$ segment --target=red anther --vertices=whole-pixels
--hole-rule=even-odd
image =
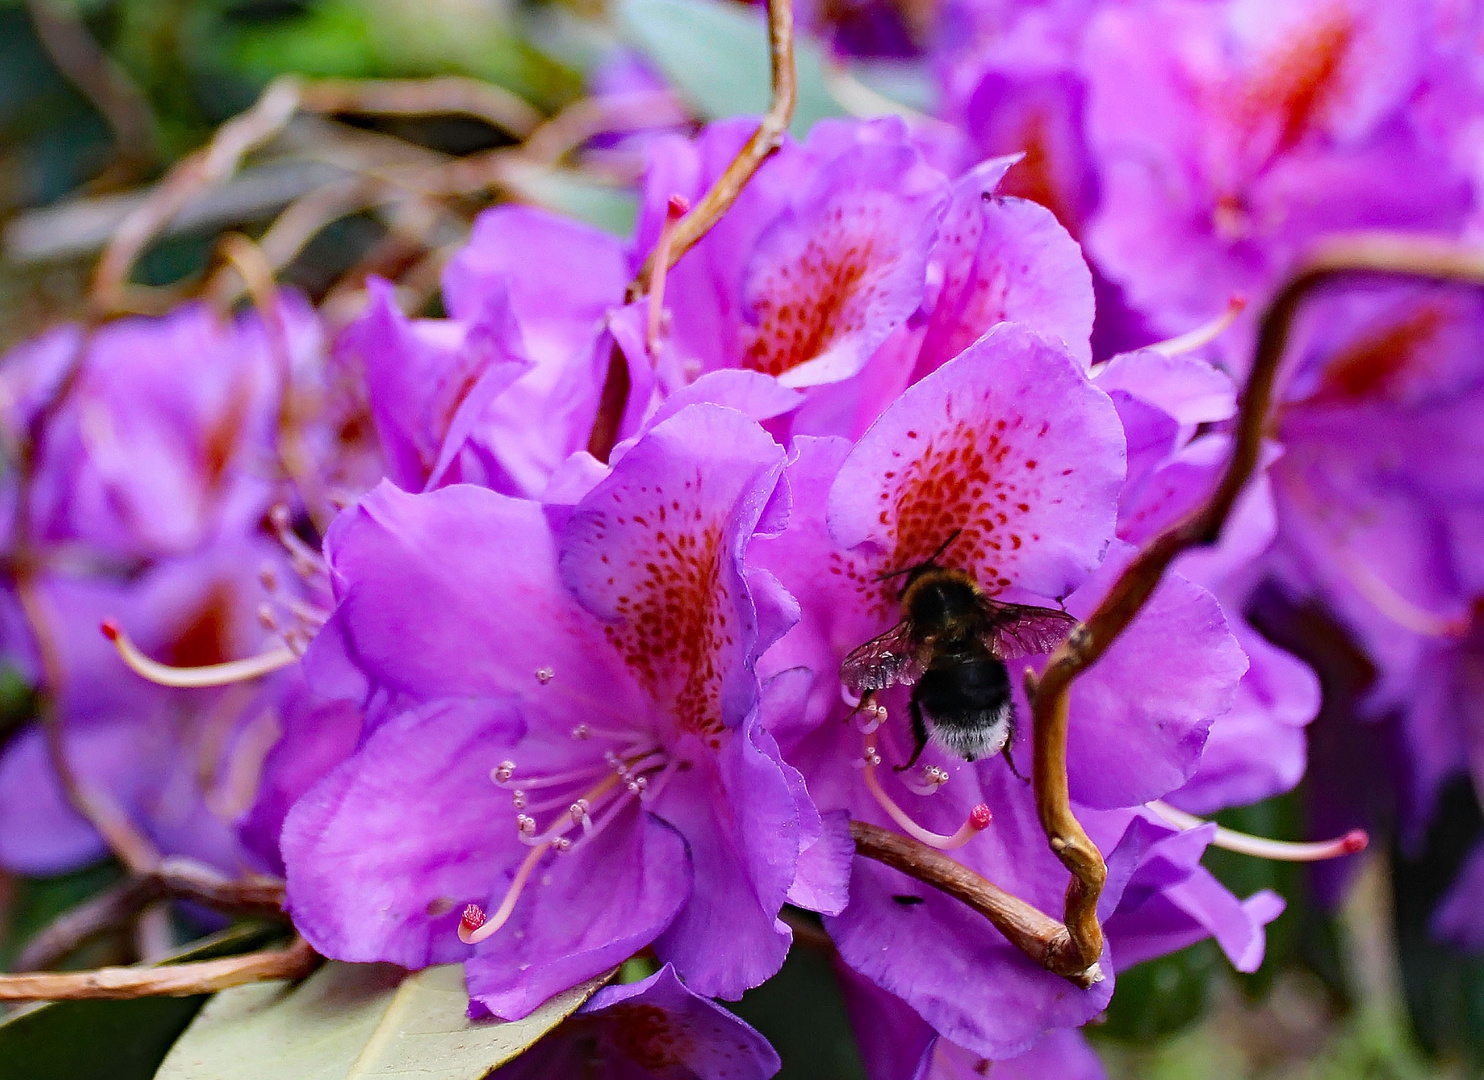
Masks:
[[[970,812],[968,819],[968,824],[975,829],[982,830],[988,827],[992,821],[992,812],[986,804],[977,804]]]
[[[668,216],[672,218],[679,218],[689,211],[690,207],[689,200],[683,196],[678,194],[674,194],[669,198],[668,205]]]
[[[1369,843],[1369,837],[1366,830],[1357,828],[1350,831],[1341,839],[1341,846],[1346,854],[1357,853],[1366,849]]]
[[[121,633],[120,628],[114,619],[104,619],[101,623],[100,628],[104,636],[109,640],[113,642],[117,642]]]

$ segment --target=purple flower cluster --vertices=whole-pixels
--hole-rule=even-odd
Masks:
[[[1095,339],[1100,357],[1231,314],[1233,323],[1203,348],[1213,362],[1240,376],[1251,361],[1258,312],[1308,251],[1334,233],[1386,229],[1457,240],[1477,237],[1481,218],[1478,120],[1484,100],[1479,44],[1484,14],[1476,3],[1359,0],[1282,4],[1262,0],[1017,3],[959,0],[949,8],[934,61],[943,78],[945,115],[961,128],[974,157],[1020,150],[1027,156],[1005,177],[1009,189],[1049,207],[1085,247],[1100,299]],[[1484,369],[1478,350],[1484,299],[1473,287],[1356,279],[1326,287],[1301,310],[1280,376],[1267,467],[1241,518],[1253,529],[1241,561],[1227,560],[1223,600],[1240,608],[1256,582],[1275,579],[1294,599],[1318,601],[1352,635],[1378,669],[1364,706],[1369,717],[1401,714],[1404,839],[1417,842],[1449,777],[1471,773],[1477,787],[1484,753],[1470,673],[1478,666],[1481,476],[1474,464],[1484,443]],[[1286,737],[1271,743],[1272,791],[1302,768],[1301,714],[1277,709],[1268,695],[1268,720],[1288,716]],[[1480,910],[1457,892],[1438,917],[1438,928],[1465,941],[1484,940]],[[1272,673],[1246,680],[1258,694],[1311,680],[1288,660],[1274,655]],[[1214,770],[1232,743],[1212,738],[1202,768]],[[1182,792],[1181,806],[1210,808],[1201,798]],[[1132,394],[1146,393],[1142,380],[1119,379]]]
[[[940,1077],[1101,1075],[1077,1029],[1106,1008],[1120,970],[1211,937],[1240,971],[1257,968],[1278,896],[1234,897],[1199,862],[1216,829],[1189,818],[1290,790],[1301,778],[1318,679],[1245,620],[1252,590],[1265,579],[1326,602],[1379,662],[1373,708],[1406,711],[1419,823],[1448,775],[1484,760],[1478,713],[1480,550],[1484,300],[1462,287],[1368,282],[1327,292],[1301,313],[1260,468],[1213,546],[1181,556],[1124,634],[1071,688],[1067,772],[1073,810],[1108,862],[1098,909],[1106,944],[1087,987],[1042,968],[961,901],[855,851],[852,820],[904,834],[1059,918],[1068,878],[1037,817],[1023,671],[1044,657],[1013,657],[1005,752],[970,762],[939,740],[915,747],[910,674],[863,701],[841,685],[844,658],[899,622],[904,576],[929,564],[957,571],[992,601],[1089,615],[1144,543],[1202,503],[1225,463],[1255,327],[1250,313],[1202,330],[1240,295],[1260,308],[1316,237],[1360,225],[1462,233],[1475,219],[1470,127],[1456,117],[1479,87],[1462,13],[1390,3],[957,0],[939,57],[948,112],[971,151],[953,176],[901,120],[825,121],[772,155],[704,239],[630,301],[627,284],[737,154],[751,122],[652,135],[638,222],[629,242],[529,208],[490,209],[445,270],[442,319],[408,318],[385,282],[332,345],[296,296],[232,320],[201,308],[38,339],[0,366],[0,420],[27,452],[4,488],[12,584],[0,596],[5,661],[53,692],[61,743],[28,729],[0,756],[0,866],[33,875],[74,867],[106,851],[78,798],[128,819],[160,853],[284,875],[294,925],[326,957],[403,965],[464,962],[472,1013],[511,1019],[642,952],[662,965],[649,980],[604,990],[554,1037],[497,1075],[548,1075],[600,1059],[610,1075],[769,1076],[779,1063],[760,1036],[706,999],[735,999],[777,973],[792,942],[789,905],[823,917],[873,1076]],[[1439,911],[1439,929],[1478,942],[1483,924],[1461,893]],[[105,620],[130,664],[168,686],[136,679],[95,627]]]

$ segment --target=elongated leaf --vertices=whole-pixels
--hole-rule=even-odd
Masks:
[[[626,236],[631,231],[637,210],[637,202],[632,193],[617,187],[595,183],[570,170],[546,168],[512,161],[504,173],[503,182],[521,199],[553,211],[573,217],[620,236]]]
[[[706,119],[764,113],[770,100],[770,67],[765,19],[761,10],[719,0],[621,0],[615,7],[622,33],[660,68],[666,77]],[[801,36],[795,42],[798,91],[797,104],[790,130],[796,138],[802,138],[819,118],[844,115],[844,111],[827,90],[822,52],[817,43]]]
[[[267,983],[226,990],[213,999],[168,1054],[157,1080],[344,1080],[412,1074],[442,1080],[477,1080],[535,1043],[588,999],[613,974],[603,975],[555,997],[520,1022],[468,1021],[462,966],[449,964],[409,975],[390,965],[330,963],[301,984]]]
[[[14,1016],[0,1024],[0,1080],[149,1080],[175,1039],[205,1002],[206,995],[187,997],[153,997],[128,1000],[97,1000],[54,1002]],[[281,926],[246,925],[219,933],[171,956],[166,962],[204,960],[243,953],[263,946],[284,932]]]

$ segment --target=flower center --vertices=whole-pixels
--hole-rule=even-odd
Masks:
[[[524,771],[513,759],[500,762],[490,773],[492,783],[510,793],[516,832],[520,841],[531,849],[518,869],[499,907],[488,916],[476,903],[466,906],[458,936],[467,944],[476,944],[494,934],[508,921],[529,878],[549,849],[559,856],[575,852],[596,841],[620,813],[633,802],[647,803],[658,797],[680,766],[668,751],[656,744],[652,735],[635,730],[605,729],[582,723],[573,728],[569,737],[575,744],[606,743],[599,759],[559,772]],[[555,676],[548,667],[537,670],[537,678],[545,685]]]

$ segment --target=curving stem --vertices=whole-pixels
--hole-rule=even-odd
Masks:
[[[1140,611],[1175,558],[1191,547],[1214,544],[1258,460],[1278,368],[1295,312],[1307,293],[1338,274],[1370,272],[1484,284],[1484,251],[1426,237],[1389,233],[1339,235],[1316,247],[1283,284],[1262,315],[1254,361],[1242,394],[1231,457],[1217,486],[1201,507],[1157,536],[1133,560],[1098,607],[1053,654],[1031,697],[1035,726],[1033,779],[1039,816],[1049,844],[1073,876],[1067,891],[1064,921],[1081,964],[1093,965],[1101,954],[1103,936],[1095,909],[1106,877],[1105,863],[1071,811],[1066,768],[1068,697],[1072,680],[1099,659]]]
[[[767,0],[772,90],[770,106],[753,134],[705,195],[681,218],[667,238],[667,271],[728,211],[759,167],[780,146],[793,114],[797,95],[793,43],[794,38],[792,0]],[[616,342],[610,353],[609,365],[589,441],[589,453],[605,463],[615,444],[631,387],[627,362]],[[656,251],[652,251],[627,289],[626,299],[629,303],[646,294],[655,272]]]

